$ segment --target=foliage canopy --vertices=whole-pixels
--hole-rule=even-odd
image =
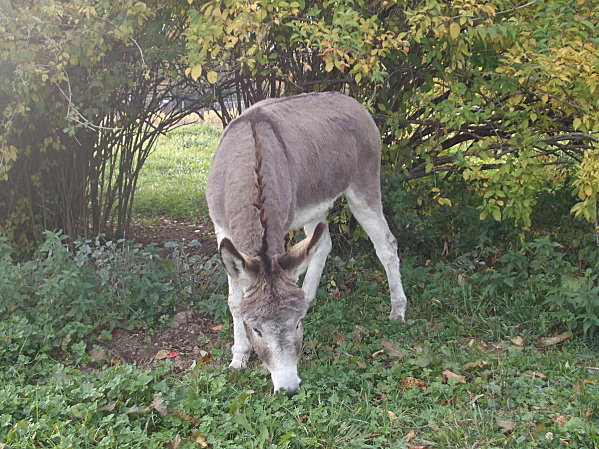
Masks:
[[[572,212],[596,223],[599,162],[597,154],[599,123],[599,41],[596,31],[599,19],[594,2],[561,0],[517,2],[512,0],[404,1],[237,1],[193,2],[188,30],[189,74],[209,84],[223,104],[223,123],[230,121],[236,109],[268,96],[326,89],[345,90],[365,102],[377,118],[386,144],[384,159],[387,170],[407,178],[457,173],[478,189],[483,200],[480,206],[480,217],[512,218],[525,229],[530,225],[530,215],[537,193],[570,183],[579,199]],[[443,205],[451,202],[436,191],[437,200]]]

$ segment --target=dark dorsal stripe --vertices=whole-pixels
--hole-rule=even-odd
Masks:
[[[268,225],[268,218],[265,212],[265,194],[264,189],[263,176],[261,172],[264,153],[261,144],[260,139],[256,130],[256,125],[255,114],[251,114],[250,123],[254,143],[255,157],[254,167],[255,177],[255,184],[257,191],[256,201],[255,199],[251,204],[258,210],[259,219],[263,230],[261,246],[258,255],[263,262],[265,268],[269,273],[271,270],[270,258],[268,256],[268,243],[267,239]]]

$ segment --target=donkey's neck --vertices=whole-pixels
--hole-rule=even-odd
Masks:
[[[255,173],[248,168],[252,166],[247,163],[247,173],[237,173],[236,187],[228,191],[226,196],[228,225],[231,238],[240,251],[249,255],[257,255],[261,251],[264,229],[260,221],[258,209],[254,205],[257,198],[257,189],[255,185]],[[284,253],[286,226],[291,210],[293,209],[288,170],[282,170],[277,161],[269,157],[270,151],[266,151],[261,171],[263,177],[264,193],[264,213],[266,220],[267,254],[271,256]]]

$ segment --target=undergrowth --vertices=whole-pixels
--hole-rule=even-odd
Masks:
[[[226,285],[216,260],[187,255],[187,247],[170,244],[171,256],[161,257],[155,248],[144,249],[121,242],[80,241],[72,254],[59,233],[48,233],[34,260],[19,263],[12,259],[8,245],[1,244],[0,271],[0,445],[12,448],[67,447],[78,448],[195,448],[199,447],[292,448],[524,447],[561,447],[594,448],[598,442],[596,321],[596,260],[585,260],[584,267],[571,263],[560,247],[545,237],[495,256],[489,247],[425,265],[416,264],[416,256],[405,256],[402,272],[410,302],[406,324],[386,320],[389,303],[385,279],[369,250],[353,258],[332,256],[316,298],[305,320],[305,339],[300,371],[303,382],[298,396],[271,395],[269,374],[254,361],[246,372],[230,372],[226,364],[233,331],[226,312]],[[226,324],[211,354],[197,361],[192,369],[179,375],[168,360],[150,372],[129,364],[92,360],[90,353],[116,327],[155,327],[181,307],[198,308]],[[560,335],[559,344],[545,342]]]

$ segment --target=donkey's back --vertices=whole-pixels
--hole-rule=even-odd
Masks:
[[[264,154],[267,207],[269,198],[276,196],[278,211],[282,216],[280,226],[282,231],[303,226],[314,214],[308,211],[319,205],[326,208],[353,183],[366,176],[378,182],[380,159],[380,138],[378,130],[370,114],[355,99],[336,92],[306,94],[280,99],[268,99],[255,104],[229,125],[223,134],[219,147],[214,158],[208,185],[208,199],[213,220],[226,227],[229,220],[225,209],[227,203],[235,202],[241,192],[254,195],[254,143],[250,127],[252,121],[256,124]],[[236,190],[235,198],[228,198],[227,192],[230,188]],[[306,211],[310,217],[302,218]]]

